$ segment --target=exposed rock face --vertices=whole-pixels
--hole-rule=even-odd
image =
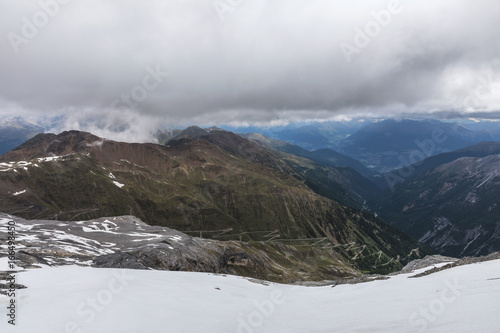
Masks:
[[[476,257],[466,257],[459,259],[447,257],[439,256],[427,256],[423,259],[417,260],[411,262],[404,268],[402,272],[408,272],[417,269],[430,266],[439,263],[445,264],[427,270],[421,273],[420,273],[410,277],[415,278],[426,276],[437,272],[455,267],[460,266],[483,262],[487,261],[500,259],[500,252],[495,252],[486,256]]]
[[[500,143],[483,143],[463,150],[432,157],[422,163],[426,168],[432,165],[435,167],[416,175],[395,187],[394,192],[388,191],[378,199],[373,207],[382,219],[396,226],[441,254],[458,257],[486,255],[500,250],[500,153]],[[462,157],[464,153],[481,155],[481,157]],[[440,160],[447,162],[437,166]],[[449,163],[453,156],[458,157]],[[482,156],[491,152],[492,155]]]
[[[458,259],[451,257],[444,256],[438,255],[429,255],[421,259],[417,259],[412,261],[405,266],[401,271],[401,273],[406,273],[423,268],[442,263],[449,263],[457,261]]]
[[[87,221],[68,222],[39,220],[27,220],[0,213],[0,225],[14,221],[16,228],[16,265],[25,268],[35,268],[44,265],[52,266],[65,265],[80,265],[98,267],[208,272],[233,274],[280,282],[292,282],[306,280],[313,281],[330,280],[342,277],[359,276],[360,271],[344,263],[331,249],[309,246],[303,248],[283,244],[276,242],[259,242],[251,244],[245,242],[233,241],[224,242],[193,237],[169,228],[156,226],[149,226],[133,216],[103,218]],[[0,228],[0,239],[7,239],[6,228]],[[6,246],[0,248],[0,258],[7,255]]]

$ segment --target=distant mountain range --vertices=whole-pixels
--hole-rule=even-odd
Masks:
[[[382,172],[386,172],[400,167],[404,167],[434,155],[463,148],[482,141],[493,141],[492,135],[482,131],[478,132],[469,130],[459,124],[447,123],[434,120],[417,121],[413,120],[385,120],[368,125],[352,135],[341,143],[340,152],[361,161],[365,165]]]
[[[0,158],[0,200],[4,212],[27,218],[69,220],[95,218],[103,216],[135,215],[149,224],[166,226],[193,235],[223,240],[266,242],[274,239],[304,249],[298,256],[307,256],[308,247],[320,248],[363,271],[381,271],[401,268],[401,263],[423,254],[427,251],[405,234],[364,212],[343,206],[314,192],[294,166],[271,151],[233,133],[218,129],[204,130],[194,127],[181,132],[166,145],[125,143],[106,140],[85,132],[71,131],[58,134],[40,134]]]
[[[261,134],[255,133],[251,133],[249,134],[241,134],[242,136],[259,143],[265,144],[269,147],[271,147],[281,152],[290,154],[309,159],[317,163],[325,166],[340,167],[348,167],[353,169],[362,175],[368,178],[376,174],[374,171],[367,168],[357,160],[328,148],[312,151],[307,150],[297,145],[281,140],[273,139]]]
[[[386,120],[369,122],[364,128],[359,121],[334,125],[329,123],[266,129],[247,128],[261,133],[234,133],[217,127],[203,128],[192,126],[184,130],[159,131],[157,136],[162,145],[120,143],[96,137],[88,133],[72,131],[56,135],[39,135],[0,158],[0,198],[3,210],[27,218],[49,218],[68,219],[132,214],[152,224],[165,225],[193,235],[200,232],[204,238],[223,233],[218,239],[232,239],[246,241],[264,241],[279,234],[280,239],[326,239],[336,245],[348,241],[369,244],[372,253],[384,243],[394,243],[393,237],[381,242],[382,235],[370,229],[387,231],[384,224],[365,212],[371,212],[439,253],[454,256],[487,254],[499,250],[500,216],[497,199],[499,195],[500,143],[495,142],[500,132],[495,122],[456,124],[430,120]],[[322,147],[309,150],[300,145],[275,138],[295,131],[302,142],[306,137],[302,133],[321,136],[338,150]],[[405,249],[416,245],[409,240],[404,240]],[[24,132],[30,126],[10,126]],[[315,139],[310,139],[308,147],[315,147]],[[350,257],[348,252],[340,251],[344,258]],[[369,259],[359,267],[368,265]]]
[[[392,171],[382,175],[377,175],[378,178],[383,178],[387,181],[383,187],[390,187],[405,180],[405,178],[410,178],[424,173],[432,169],[455,160],[462,157],[484,157],[496,154],[500,154],[500,144],[496,142],[482,142],[477,144],[454,151],[430,157],[416,164]]]
[[[44,131],[43,127],[35,123],[30,122],[21,117],[12,117],[0,121],[0,155],[4,154],[8,151],[15,148],[31,138],[37,134]]]
[[[421,159],[431,156],[463,148],[484,141],[500,141],[500,127],[497,122],[487,121],[464,121],[460,123],[446,122],[435,120],[414,120],[408,119],[396,120],[392,119],[380,120],[373,119],[362,121],[356,120],[336,122],[315,123],[266,128],[252,127],[230,128],[235,131],[246,134],[253,133],[259,133],[276,140],[282,140],[302,148],[307,151],[321,151],[328,149],[349,157],[356,160],[372,171],[372,175],[362,172],[359,168],[355,169],[366,177],[371,177],[376,172],[386,172],[412,164],[417,157]],[[423,158],[419,153],[424,145],[436,135],[443,139],[442,142],[433,142],[434,146],[430,149],[424,150]]]
[[[247,134],[252,133],[259,133],[273,139],[285,141],[301,147],[310,151],[328,148],[335,150],[339,148],[339,143],[371,122],[371,120],[351,120],[347,121],[333,121],[321,122],[299,123],[293,123],[285,126],[263,127],[252,126],[246,127],[237,127],[225,126],[222,128],[235,132]]]
[[[474,255],[483,255],[499,250],[500,244],[500,142],[485,142],[456,151],[442,154],[428,158],[419,165],[412,166],[413,174],[403,182],[394,186],[392,192],[389,188],[376,200],[373,208],[381,218],[399,228],[442,254],[455,256]]]
[[[330,149],[325,149],[313,152],[308,151],[296,145],[291,144],[284,141],[272,139],[260,134],[253,133],[241,135],[255,142],[261,146],[273,152],[281,158],[289,163],[296,171],[296,177],[303,180],[307,185],[317,193],[348,206],[362,208],[367,200],[369,200],[380,192],[380,188],[374,183],[367,178],[374,175],[372,171],[366,168],[359,162],[349,157],[336,152]]]

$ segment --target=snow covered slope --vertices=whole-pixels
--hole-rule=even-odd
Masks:
[[[262,332],[379,332],[383,333],[420,332],[499,332],[498,304],[500,297],[500,259],[448,269],[418,278],[409,277],[426,269],[367,283],[321,287],[308,287],[265,283],[240,277],[202,273],[92,268],[69,266],[28,270],[17,275],[16,281],[28,288],[17,291],[16,327],[7,324],[6,308],[10,298],[0,294],[0,332],[94,332],[235,332],[239,333]]]

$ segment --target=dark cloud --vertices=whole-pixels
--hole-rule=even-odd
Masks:
[[[96,1],[42,0],[38,2],[16,2],[0,0],[0,32],[5,36],[0,41],[0,114],[64,114],[67,118],[65,125],[85,129],[109,129],[118,121],[117,129],[129,127],[140,133],[153,124],[175,125],[180,124],[264,123],[329,118],[342,115],[428,114],[434,112],[459,114],[479,112],[486,115],[500,109],[500,42],[498,35],[500,4],[488,0],[470,1],[437,0],[433,2],[361,0],[357,2],[317,0],[206,0]]]

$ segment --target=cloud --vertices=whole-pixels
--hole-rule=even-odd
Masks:
[[[41,0],[37,2],[16,2],[0,0],[0,31],[5,37],[0,40],[0,114],[7,115],[14,111],[29,114],[66,116],[65,126],[105,128],[119,132],[128,126],[138,133],[151,124],[181,125],[185,124],[262,123],[333,118],[341,115],[450,112],[454,114],[497,112],[500,105],[500,40],[497,35],[500,3],[483,0],[473,2],[438,0],[432,2],[363,0],[354,2],[318,0],[206,0],[96,1]],[[169,74],[156,81],[151,70]],[[130,119],[136,123],[122,124]]]
[[[93,109],[87,108],[82,112],[79,110],[66,113],[64,117],[52,123],[53,124],[47,127],[47,132],[53,132],[58,133],[68,129],[79,130],[89,132],[95,135],[117,141],[132,142],[156,142],[155,136],[157,129],[167,127],[166,123],[162,125],[156,117],[128,110],[119,110],[111,108],[107,109]]]

